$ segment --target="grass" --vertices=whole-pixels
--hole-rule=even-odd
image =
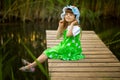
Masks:
[[[2,43],[2,46],[0,48],[0,54],[1,52],[0,57],[0,80],[3,80],[4,79],[3,74],[3,66],[4,66],[3,62],[8,54],[7,52],[7,54],[3,56],[2,53],[3,53],[3,49],[8,43],[11,39],[10,37],[3,45]]]
[[[2,55],[0,53],[0,80],[2,80]]]
[[[24,47],[28,53],[32,58],[35,62],[36,61],[37,64],[39,68],[42,72],[47,78],[49,80],[49,76],[48,71],[46,71],[44,67],[43,67],[41,63],[38,62],[40,61],[37,61],[35,56],[33,54],[21,40],[21,43]]]
[[[1,63],[0,68],[0,80],[5,80],[6,75],[7,76],[12,76],[8,73],[11,72],[9,68],[12,68],[12,61],[16,60],[15,59],[15,56],[7,60],[6,60],[10,52],[11,51],[8,51],[3,55],[4,50],[7,44],[10,42],[11,38],[9,38],[0,48],[0,53],[1,51],[0,58],[0,65]],[[4,68],[3,69],[3,67],[4,67]]]
[[[19,59],[25,54],[20,54],[19,56],[19,53],[18,54],[14,47],[16,47],[16,44],[17,44],[17,48],[21,47],[18,52],[23,53],[24,52],[23,49],[24,48],[26,52],[27,50],[28,55],[34,60],[35,60],[37,64],[39,69],[42,73],[39,72],[40,75],[45,75],[47,79],[48,80],[49,80],[49,75],[45,66],[44,68],[43,65],[38,62],[33,54],[30,50],[25,44],[24,41],[23,43],[21,39],[19,43],[16,43],[15,39],[9,38],[9,39],[5,41],[5,39],[1,47],[0,48],[0,54],[1,52],[0,57],[0,80],[7,80],[5,79],[9,80],[7,79],[12,80],[17,80],[15,79],[20,80],[24,80],[22,79],[27,80],[34,79],[35,75],[35,74],[39,74],[37,72],[35,73],[23,73],[18,70],[20,66],[20,62]],[[38,78],[42,80],[42,77],[38,76],[40,77]],[[21,44],[22,44],[22,46],[18,45]],[[24,79],[23,77],[24,75]]]
[[[116,57],[120,60],[120,34],[119,29],[115,29],[111,28],[113,29],[109,29],[98,34],[102,40],[103,40],[106,45],[106,47],[107,45],[109,49],[114,53]]]

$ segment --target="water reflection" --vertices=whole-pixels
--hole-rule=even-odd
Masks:
[[[38,57],[43,51],[45,48],[46,50],[46,35],[45,30],[51,29],[49,30],[56,30],[57,28],[57,22],[51,23],[39,23],[35,22],[37,23],[25,23],[27,24],[20,23],[0,24],[0,54],[3,54],[2,55],[2,57],[0,56],[2,60],[2,65],[0,65],[0,67],[2,67],[3,80],[11,80],[12,78],[11,72],[12,73],[13,73],[15,80],[36,80],[40,79],[40,78],[44,80],[46,79],[45,77],[40,70],[38,70],[34,73],[24,73],[19,71],[18,68],[22,66],[23,64],[21,62],[21,58],[24,58],[30,61],[33,61],[33,59],[29,56],[27,52],[21,44],[21,41],[29,48],[34,55],[34,56]],[[108,36],[110,34],[110,37],[105,37],[105,40],[106,42],[108,38],[108,42],[111,38],[111,31],[111,29],[115,34],[116,33],[120,31],[119,26],[120,25],[115,22],[117,21],[108,21],[108,19],[106,23],[106,21],[95,22],[97,23],[95,25],[91,25],[87,23],[86,22],[84,26],[82,26],[83,30],[95,30],[95,32],[101,35],[102,35],[104,41],[104,36]],[[118,47],[120,47],[117,42],[117,44],[114,44],[111,46],[116,45]],[[117,48],[116,47],[115,52],[118,52]],[[42,64],[46,67],[48,65]],[[105,34],[102,33],[106,32],[105,33]],[[108,35],[106,35],[107,33]]]
[[[1,24],[0,27],[0,36],[1,40],[0,42],[1,44],[0,51],[2,54],[2,63],[4,63],[0,66],[4,66],[2,70],[4,77],[3,75],[3,80],[13,79],[12,78],[11,72],[13,72],[15,76],[14,77],[18,80],[27,80],[25,79],[32,80],[37,80],[39,78],[46,79],[45,77],[40,70],[36,71],[33,76],[33,73],[23,73],[18,70],[18,68],[22,66],[23,64],[21,62],[21,58],[24,58],[30,61],[33,61],[33,59],[29,56],[27,52],[21,44],[21,41],[24,42],[24,43],[31,51],[34,55],[34,56],[38,57],[43,51],[46,47],[46,41],[45,37],[46,39],[45,28],[47,27],[43,27],[46,25],[39,24],[38,26],[38,23],[29,23],[25,24],[21,23],[16,23],[18,24]],[[46,66],[45,64],[42,65]]]

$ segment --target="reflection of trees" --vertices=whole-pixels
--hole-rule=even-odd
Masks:
[[[0,41],[1,39],[0,43],[1,47],[0,45],[0,53],[2,53],[2,63],[4,64],[0,65],[4,67],[3,71],[3,75],[4,75],[2,80],[9,79],[10,79],[14,76],[11,76],[11,73],[12,71],[14,75],[15,73],[14,79],[18,78],[18,80],[25,80],[26,77],[27,80],[31,78],[31,79],[36,78],[40,78],[40,74],[38,77],[37,74],[35,74],[29,78],[28,76],[30,76],[30,75],[23,77],[25,78],[21,77],[19,77],[23,75],[25,75],[21,73],[21,74],[20,76],[20,72],[19,73],[18,68],[22,65],[20,60],[21,58],[30,59],[30,61],[33,61],[30,56],[29,56],[27,52],[21,44],[21,41],[25,43],[25,44],[31,51],[36,57],[41,54],[41,52],[46,48],[45,45],[46,47],[45,38],[44,28],[42,29],[41,30],[41,25],[37,25],[39,26],[32,24],[25,24],[23,28],[23,25],[8,25],[0,26]],[[43,75],[41,75],[42,77],[43,79]],[[39,71],[38,73],[40,73]],[[1,57],[1,54],[0,56]]]

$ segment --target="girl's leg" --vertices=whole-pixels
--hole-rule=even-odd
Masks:
[[[27,65],[20,68],[20,70],[25,71],[30,69],[36,66],[37,65],[36,61],[33,62]],[[43,52],[36,60],[40,62],[41,63],[45,62],[48,58]]]
[[[41,63],[45,62],[48,58],[43,52],[37,59],[37,61],[39,61]],[[36,62],[36,61],[35,61],[30,64],[26,66],[35,67],[37,65]]]

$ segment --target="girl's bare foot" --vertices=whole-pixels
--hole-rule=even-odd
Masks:
[[[24,66],[18,69],[24,72],[34,72],[35,70],[35,68],[33,67]]]
[[[28,60],[22,59],[21,60],[24,65],[27,65],[31,63],[27,61]]]
[[[31,64],[30,66],[31,63],[24,59],[21,59],[22,63],[25,65],[27,65],[20,68],[18,69],[24,72],[34,72],[35,70],[34,66],[33,68]]]

